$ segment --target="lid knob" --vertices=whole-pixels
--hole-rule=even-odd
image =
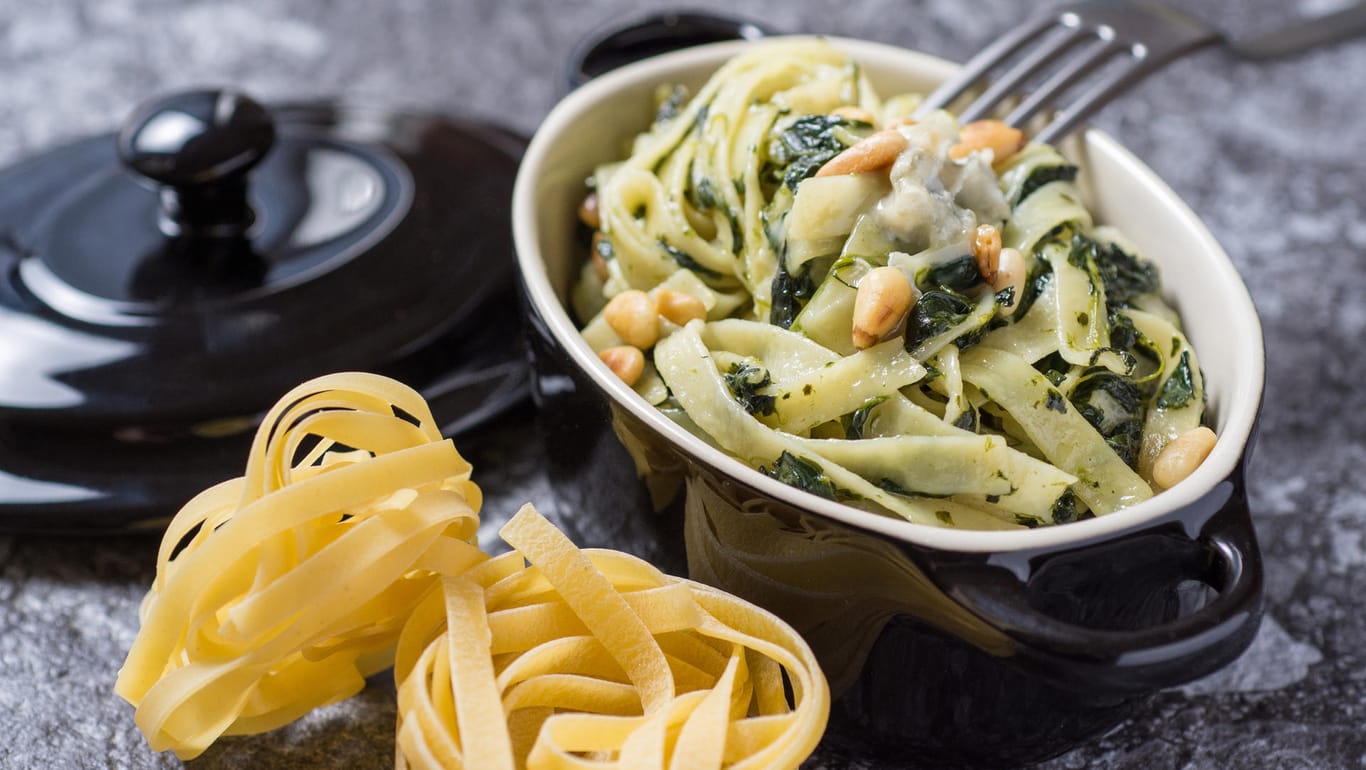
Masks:
[[[273,120],[264,106],[237,91],[225,90],[192,90],[149,101],[136,108],[117,136],[117,150],[122,163],[133,172],[161,186],[162,209],[159,226],[170,237],[211,238],[241,238],[255,219],[247,200],[246,174],[267,154],[276,136]]]

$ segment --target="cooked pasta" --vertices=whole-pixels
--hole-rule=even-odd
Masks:
[[[824,40],[797,38],[759,43],[726,64],[690,99],[679,88],[665,89],[656,123],[637,138],[627,159],[599,167],[592,176],[594,247],[572,295],[585,339],[598,352],[640,340],[603,309],[611,298],[633,290],[658,298],[665,291],[693,296],[707,311],[701,320],[649,319],[645,367],[626,378],[640,395],[705,440],[767,474],[816,494],[919,523],[974,528],[1031,527],[1109,513],[1153,496],[1152,465],[1164,446],[1204,420],[1204,390],[1198,363],[1173,310],[1162,301],[1157,270],[1114,230],[1094,223],[1076,183],[1078,169],[1058,153],[993,120],[962,126],[945,111],[911,119],[916,97],[878,98],[856,63]]]
[[[135,720],[153,748],[193,759],[221,735],[261,733],[361,690],[365,677],[393,665],[399,696],[396,765],[401,768],[729,768],[796,769],[820,741],[829,710],[829,688],[810,649],[795,631],[768,613],[713,588],[664,575],[643,561],[615,551],[580,551],[528,504],[501,531],[515,550],[491,560],[475,544],[481,495],[463,458],[438,433],[427,405],[415,391],[377,375],[341,374],[310,381],[288,394],[267,415],[255,439],[244,477],[211,488],[189,502],[170,525],[160,551],[156,578],[142,606],[142,626],[116,683],[116,691],[137,708]]]

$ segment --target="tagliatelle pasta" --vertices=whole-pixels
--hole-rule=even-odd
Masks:
[[[290,392],[267,415],[251,449],[245,475],[210,488],[187,503],[170,524],[159,552],[156,578],[141,607],[142,626],[118,678],[115,691],[137,707],[135,719],[155,750],[171,749],[184,759],[196,756],[221,735],[263,732],[285,724],[314,708],[350,696],[363,688],[365,677],[389,667],[399,631],[440,570],[457,573],[487,558],[474,544],[482,494],[469,479],[470,467],[449,441],[442,440],[427,406],[418,393],[385,377],[341,373],[311,381]]]
[[[507,769],[605,768],[797,768],[819,741],[829,710],[829,691],[809,647],[778,618],[717,590],[664,575],[644,561],[613,551],[581,551],[530,506],[524,507],[501,531],[514,550],[433,588],[402,633],[395,663],[399,695],[399,767]],[[791,685],[795,707],[789,706],[784,690],[784,672]]]
[[[571,298],[585,340],[636,393],[691,432],[766,475],[818,496],[921,524],[978,530],[1034,527],[1103,515],[1140,503],[1161,489],[1151,471],[1163,449],[1204,422],[1205,394],[1198,361],[1162,291],[1157,269],[1111,228],[1097,225],[1084,203],[1076,164],[998,120],[961,124],[948,111],[918,112],[919,96],[879,97],[859,63],[819,37],[757,42],[721,66],[693,95],[682,85],[664,86],[656,118],[623,159],[595,167],[581,219],[595,233]],[[706,313],[670,317],[657,298],[681,296]]]
[[[399,693],[398,766],[430,768],[796,768],[821,738],[829,708],[829,689],[809,648],[794,631],[770,614],[715,589],[664,575],[640,559],[612,551],[581,551],[528,505],[502,531],[515,551],[490,560],[475,544],[481,495],[463,458],[438,432],[428,408],[416,391],[377,375],[341,374],[316,379],[290,392],[268,413],[254,441],[245,475],[206,490],[187,504],[169,526],[158,557],[157,576],[142,605],[142,626],[116,683],[116,691],[137,708],[135,720],[153,748],[195,758],[220,736],[267,731],[362,689],[365,677],[394,664]]]

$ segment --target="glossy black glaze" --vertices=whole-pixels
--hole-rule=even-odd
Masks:
[[[623,65],[655,55],[692,46],[737,39],[752,40],[779,33],[775,28],[758,22],[708,12],[679,10],[652,13],[622,22],[613,22],[590,34],[580,41],[571,53],[567,70],[567,83],[571,90],[604,73]]]
[[[256,416],[297,382],[328,372],[363,369],[391,374],[423,390],[448,426],[467,427],[515,402],[527,393],[512,286],[512,247],[507,221],[512,182],[525,139],[495,126],[450,118],[326,103],[282,105],[271,110],[275,143],[263,157],[265,125],[245,101],[226,111],[219,95],[215,113],[228,117],[213,149],[201,151],[192,135],[159,166],[146,136],[165,104],[133,123],[120,139],[106,135],[70,145],[0,171],[0,326],[7,361],[23,361],[0,380],[0,529],[84,531],[154,524],[210,483],[238,474],[247,436]],[[244,237],[211,228],[165,228],[177,212],[147,180],[119,166],[120,140],[127,163],[168,183],[182,204],[185,192],[235,184],[254,162],[246,195],[254,218]]]
[[[119,158],[130,170],[161,186],[163,232],[173,237],[243,238],[255,218],[247,200],[246,174],[267,155],[275,139],[274,123],[266,108],[248,97],[231,90],[201,90],[182,92],[154,100],[138,107],[119,133],[116,142]]]
[[[534,387],[549,456],[551,481],[570,513],[594,510],[610,528],[650,527],[662,552],[647,555],[665,565],[677,564],[681,540],[689,575],[766,607],[794,626],[814,648],[836,696],[827,740],[946,766],[1016,766],[1057,755],[1108,730],[1154,691],[1206,675],[1236,658],[1252,640],[1262,614],[1261,565],[1244,494],[1242,468],[1200,500],[1121,536],[1071,542],[1058,549],[986,554],[944,551],[842,524],[774,499],[683,452],[607,397],[570,359],[533,307],[529,329]]]

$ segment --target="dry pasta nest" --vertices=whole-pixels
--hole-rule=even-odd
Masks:
[[[639,559],[614,551],[581,551],[528,504],[503,528],[502,535],[517,550],[491,560],[475,544],[481,495],[462,456],[440,434],[420,394],[377,375],[341,374],[316,379],[290,392],[267,415],[253,445],[244,476],[210,488],[186,504],[169,526],[158,557],[157,575],[142,607],[142,626],[117,681],[116,691],[137,708],[135,719],[154,749],[194,758],[220,736],[263,732],[361,690],[365,677],[394,664],[399,696],[397,766],[433,768],[710,767],[796,768],[818,743],[828,714],[829,689],[807,644],[776,617],[715,589],[664,575]]]

